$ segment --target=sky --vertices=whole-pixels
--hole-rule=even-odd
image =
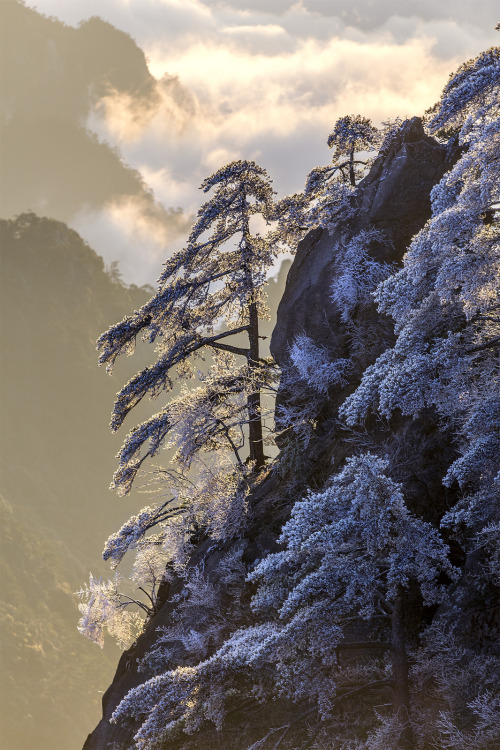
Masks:
[[[161,82],[161,102],[154,111],[138,112],[124,96],[107,96],[90,116],[86,126],[120,150],[125,162],[139,171],[158,202],[194,215],[205,197],[197,188],[205,177],[232,159],[253,159],[268,170],[279,196],[303,189],[306,174],[315,166],[327,164],[331,157],[325,142],[338,117],[359,112],[377,124],[389,118],[419,115],[436,101],[450,73],[462,62],[498,42],[496,1],[412,0],[221,0],[38,0],[30,5],[73,26],[96,14],[131,36],[146,54],[151,72]],[[161,269],[161,259],[183,244],[180,236],[167,243],[163,233],[131,204],[121,202],[96,213],[84,207],[71,223],[108,262],[119,260],[126,282],[153,283]]]

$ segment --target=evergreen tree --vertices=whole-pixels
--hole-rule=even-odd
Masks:
[[[138,334],[151,343],[157,342],[158,359],[155,364],[138,373],[118,394],[111,420],[112,430],[117,431],[129,412],[147,394],[154,398],[171,389],[175,378],[183,379],[192,375],[191,361],[196,355],[221,352],[243,357],[246,364],[214,383],[211,379],[197,396],[199,417],[203,408],[213,416],[204,421],[205,434],[216,440],[223,440],[232,447],[231,427],[216,415],[216,410],[227,394],[245,396],[249,440],[249,457],[256,471],[262,470],[265,462],[262,432],[260,390],[268,365],[259,354],[259,318],[266,314],[263,291],[266,274],[276,255],[276,248],[259,235],[251,233],[251,220],[259,214],[266,222],[272,214],[272,189],[266,171],[249,161],[238,161],[225,166],[202,183],[203,192],[215,189],[214,195],[201,207],[185,248],[166,262],[157,293],[141,309],[108,330],[99,338],[100,360],[110,371],[118,355],[131,352]],[[120,464],[113,483],[122,492],[128,492],[144,458],[154,456],[176,423],[169,406],[130,432],[119,455]],[[227,341],[238,334],[244,334],[249,344],[245,347]],[[149,447],[141,457],[140,451],[149,440]],[[207,445],[194,445],[193,451]]]
[[[261,390],[272,385],[275,375],[271,360],[259,356],[259,320],[267,314],[263,287],[267,272],[278,251],[277,246],[253,231],[251,224],[258,218],[267,222],[272,215],[273,193],[267,172],[252,162],[238,160],[221,169],[202,183],[203,192],[214,191],[213,196],[201,207],[185,248],[166,261],[156,294],[142,307],[99,337],[100,360],[110,372],[118,355],[132,352],[137,336],[157,345],[158,360],[132,378],[118,394],[111,419],[112,430],[117,431],[130,411],[148,394],[153,398],[169,392],[171,397],[161,411],[130,431],[119,453],[119,463],[112,485],[121,494],[127,494],[145,460],[156,455],[162,446],[174,450],[171,469],[157,470],[163,492],[171,493],[170,500],[144,508],[107,539],[103,554],[115,569],[129,549],[135,550],[136,562],[131,578],[147,599],[118,592],[118,578],[106,582],[91,577],[90,584],[80,590],[80,630],[102,646],[104,627],[124,644],[138,621],[123,608],[132,604],[150,616],[155,612],[159,588],[169,557],[178,567],[187,559],[189,537],[201,530],[216,539],[228,539],[240,530],[245,517],[245,502],[253,476],[265,467]],[[185,381],[194,377],[193,360],[197,357],[204,363],[208,355],[213,362],[207,371],[198,373],[200,385],[188,387]],[[177,380],[177,393],[171,392]]]
[[[348,115],[338,119],[327,140],[327,145],[334,150],[331,164],[321,167],[315,167],[307,176],[304,191],[281,199],[276,206],[275,215],[279,223],[279,238],[292,245],[302,238],[306,230],[319,226],[329,227],[339,215],[346,219],[354,211],[350,199],[365,170],[370,166],[382,141],[389,135],[400,122],[387,123],[379,130],[372,125],[370,120],[359,115]]]
[[[491,496],[500,470],[500,358],[500,299],[499,186],[500,122],[499,113],[500,48],[492,48],[459,68],[446,87],[430,127],[436,132],[450,126],[458,130],[464,154],[432,191],[432,217],[414,238],[403,260],[403,268],[380,284],[375,295],[380,310],[391,315],[396,322],[397,341],[365,373],[358,389],[343,405],[341,413],[350,426],[363,420],[371,410],[388,417],[396,410],[416,417],[424,407],[432,406],[460,433],[462,455],[450,466],[445,484],[457,483],[468,496],[479,491]],[[484,516],[496,517],[496,503],[490,504]]]

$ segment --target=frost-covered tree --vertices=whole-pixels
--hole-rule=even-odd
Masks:
[[[344,323],[348,323],[352,320],[354,311],[373,306],[373,293],[379,283],[387,278],[395,268],[389,263],[379,261],[370,255],[370,246],[374,244],[384,244],[384,234],[379,230],[371,228],[360,232],[343,244],[337,243],[335,247],[336,267],[335,279],[331,288],[331,299],[338,307],[341,319]]]
[[[403,268],[380,284],[375,295],[380,310],[394,318],[397,337],[394,346],[386,351],[365,371],[360,385],[341,407],[340,415],[352,426],[363,422],[372,414],[390,418],[399,412],[415,418],[431,407],[456,437],[457,456],[444,472],[443,483],[458,496],[458,502],[442,517],[441,524],[466,556],[467,563],[453,592],[454,608],[443,616],[445,622],[459,622],[461,631],[467,631],[468,645],[460,644],[463,632],[448,636],[459,656],[457,670],[477,662],[472,643],[498,637],[498,566],[500,543],[500,195],[500,48],[492,48],[460,67],[448,83],[429,127],[443,134],[450,128],[458,135],[462,150],[459,160],[432,191],[432,217],[413,240],[403,260]],[[497,713],[498,695],[482,693],[480,687],[459,710],[451,688],[443,684],[441,699],[444,703],[440,737],[431,740],[439,746],[460,750],[479,745],[478,735],[483,733],[487,747],[496,747],[487,723]],[[492,664],[486,649],[482,659],[485,682],[498,682],[498,663]]]
[[[338,703],[352,697],[359,701],[364,694],[391,689],[394,720],[399,737],[397,747],[413,746],[404,618],[406,591],[418,589],[426,605],[443,601],[445,594],[444,576],[451,580],[457,576],[447,557],[448,549],[433,526],[412,516],[406,507],[400,486],[387,475],[388,462],[370,454],[350,458],[322,492],[311,493],[293,507],[291,517],[283,528],[280,540],[284,550],[264,557],[248,578],[259,585],[251,606],[264,622],[236,631],[213,656],[194,667],[174,669],[157,676],[131,691],[117,708],[113,720],[131,715],[143,723],[135,738],[140,750],[153,750],[181,731],[193,733],[208,719],[222,729],[226,713],[236,696],[246,693],[264,701],[280,696],[315,704],[326,721]],[[366,655],[357,665],[344,656],[353,652]]]
[[[104,644],[104,635],[106,631],[113,637],[122,648],[128,648],[142,628],[143,620],[138,610],[142,610],[149,616],[152,610],[150,605],[154,605],[154,600],[151,595],[147,594],[150,602],[146,603],[140,599],[135,599],[120,592],[121,578],[117,575],[111,580],[106,581],[101,578],[97,579],[90,573],[89,584],[84,584],[76,594],[80,600],[78,607],[81,613],[78,629],[85,636],[102,648]]]
[[[258,472],[264,465],[259,378],[266,366],[259,354],[259,318],[265,315],[263,288],[267,272],[275,257],[277,249],[257,233],[251,234],[251,220],[259,214],[266,222],[271,215],[273,193],[267,173],[253,162],[236,161],[219,170],[202,183],[203,192],[214,190],[213,196],[201,207],[185,248],[166,261],[157,293],[138,311],[112,327],[99,337],[100,360],[110,371],[118,355],[132,352],[136,337],[141,334],[146,341],[157,343],[158,358],[155,364],[139,372],[118,394],[110,426],[116,432],[132,408],[147,394],[154,398],[171,389],[174,378],[185,378],[192,374],[191,361],[196,355],[223,352],[242,357],[245,363],[234,375],[232,382],[221,385],[221,391],[241,394],[245,396],[249,437],[249,456]],[[172,415],[168,407],[129,432],[119,456],[120,464],[113,483],[121,491],[127,493],[145,457],[154,457],[172,428]],[[211,411],[221,399],[210,383],[202,406]],[[230,341],[237,334],[245,335],[248,343],[246,347]],[[221,422],[218,434],[231,438]],[[149,443],[147,449],[141,456],[141,450]]]
[[[293,246],[308,229],[319,226],[330,226],[338,216],[345,218],[353,214],[353,206],[350,199],[360,179],[373,160],[384,137],[395,125],[391,122],[379,130],[372,125],[370,120],[359,115],[349,115],[338,119],[327,141],[328,147],[335,150],[330,164],[322,167],[315,167],[307,176],[304,191],[284,198],[276,203],[275,216],[279,223],[279,238]]]
[[[267,273],[279,250],[276,243],[255,232],[255,222],[268,222],[272,216],[273,194],[268,174],[252,161],[236,161],[219,170],[201,184],[204,192],[213,191],[212,197],[201,207],[185,248],[167,261],[156,292],[146,304],[99,337],[100,360],[110,372],[118,355],[132,353],[137,335],[156,345],[157,361],[137,374],[118,393],[110,424],[114,431],[119,429],[130,411],[147,395],[154,399],[164,394],[171,395],[159,412],[129,432],[118,455],[119,463],[112,485],[121,494],[127,494],[146,459],[156,456],[162,447],[171,449],[173,456],[170,468],[155,470],[162,494],[170,495],[169,500],[144,508],[107,539],[103,555],[116,568],[128,550],[136,550],[136,565],[142,569],[147,561],[165,566],[167,558],[181,568],[189,553],[189,539],[200,530],[217,540],[226,539],[241,531],[251,480],[265,465],[261,393],[276,378],[271,360],[259,356],[259,322],[267,313],[263,288]],[[124,601],[116,586],[94,581],[81,595],[85,612],[80,625],[95,641],[94,628],[102,629],[96,605],[106,595],[110,604],[102,610],[115,616]],[[159,577],[147,593],[150,603],[141,607],[150,614],[154,611]],[[188,387],[185,381],[194,377],[194,362],[211,363],[198,373],[199,384]],[[108,630],[118,632],[112,623]]]
[[[333,130],[329,135],[327,143],[330,148],[335,148],[333,164],[330,168],[332,174],[340,172],[345,183],[348,179],[351,186],[355,188],[361,168],[366,167],[368,159],[355,158],[357,153],[373,151],[375,145],[379,139],[378,131],[372,124],[370,120],[359,115],[348,115],[341,118],[336,122]]]

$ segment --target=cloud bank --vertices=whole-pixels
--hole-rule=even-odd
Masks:
[[[35,7],[74,25],[95,13],[131,35],[146,52],[151,73],[161,82],[159,100],[145,112],[135,111],[132,102],[111,93],[94,112],[87,125],[97,134],[119,148],[126,162],[137,169],[163,205],[182,207],[188,214],[196,211],[204,197],[197,189],[203,178],[229,160],[240,158],[254,159],[268,170],[280,195],[300,190],[311,167],[330,161],[326,140],[338,116],[358,112],[378,123],[389,117],[418,115],[435,102],[450,72],[468,57],[497,42],[495,4],[489,0],[478,0],[474,5],[445,1],[438,4],[429,0],[404,1],[334,0],[261,0],[72,0],[38,0]],[[126,236],[131,238],[125,276],[129,281],[134,273],[135,219],[120,206],[120,221],[115,210],[94,218],[87,216],[94,246],[102,253],[99,226],[108,243],[112,226],[120,226],[122,246]],[[161,253],[171,252],[173,248],[157,236],[146,252],[152,269]]]

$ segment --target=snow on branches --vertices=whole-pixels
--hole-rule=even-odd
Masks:
[[[393,348],[384,353],[365,373],[358,389],[344,404],[340,413],[350,425],[363,420],[371,409],[389,417],[396,410],[415,416],[425,407],[432,406],[462,433],[462,455],[449,470],[446,480],[448,484],[455,478],[465,490],[474,491],[491,481],[499,470],[497,402],[500,398],[500,236],[498,219],[499,191],[500,120],[496,103],[497,93],[492,83],[499,64],[499,49],[493,49],[462,67],[445,89],[439,110],[434,119],[435,127],[468,110],[462,130],[468,148],[453,168],[432,191],[432,218],[414,238],[404,258],[404,268],[380,284],[375,294],[380,311],[391,315],[396,323],[397,340]],[[461,106],[455,92],[468,91]]]
[[[394,271],[394,267],[390,264],[375,260],[369,253],[369,246],[374,243],[383,243],[385,235],[379,230],[372,228],[363,230],[350,239],[346,244],[337,243],[335,247],[336,263],[336,270],[335,279],[331,289],[331,299],[339,306],[342,321],[348,323],[356,307],[367,307],[373,304],[373,293],[378,284],[385,279]]]
[[[416,583],[427,603],[443,601],[446,587],[437,579],[444,573],[453,579],[456,573],[447,558],[447,549],[433,526],[411,516],[406,507],[400,486],[387,476],[387,462],[371,454],[348,459],[344,468],[333,477],[325,491],[310,494],[295,504],[290,521],[283,528],[280,540],[284,549],[263,559],[247,577],[259,585],[251,606],[264,622],[235,631],[213,656],[192,667],[180,667],[156,676],[128,693],[115,712],[113,721],[132,716],[141,719],[142,725],[135,737],[136,746],[142,750],[153,750],[182,730],[190,735],[209,720],[222,729],[230,702],[243,691],[263,700],[282,695],[297,700],[317,701],[321,713],[327,714],[336,696],[336,684],[343,679],[338,657],[350,625],[357,619],[368,623],[381,615],[389,618],[401,591]],[[382,641],[377,644],[383,650],[391,644]],[[363,680],[371,673],[366,671],[357,677]],[[383,629],[377,625],[379,641]],[[352,685],[352,669],[348,677]]]
[[[289,351],[290,360],[293,367],[297,372],[299,378],[321,394],[325,394],[331,386],[345,383],[345,374],[350,362],[345,359],[338,359],[332,362],[329,358],[325,347],[316,345],[312,339],[305,335],[301,335],[296,337]]]
[[[157,343],[158,361],[135,375],[118,394],[111,420],[112,430],[117,431],[130,411],[147,395],[154,398],[171,389],[174,379],[185,377],[189,369],[185,366],[192,358],[207,352],[230,352],[246,359],[249,371],[263,369],[259,355],[258,320],[266,314],[262,287],[279,247],[257,234],[251,234],[250,220],[259,213],[267,222],[272,215],[273,193],[267,173],[253,162],[239,161],[228,165],[204,181],[202,188],[205,192],[214,188],[215,194],[201,207],[185,248],[166,262],[157,293],[141,309],[108,330],[99,339],[100,361],[111,369],[117,356],[130,352],[137,335],[142,333],[144,340]],[[147,456],[155,455],[172,427],[168,408],[129,433],[120,454],[120,466],[113,482],[127,494],[133,482],[138,468]],[[249,447],[251,457],[261,469],[263,462],[258,390],[247,395],[250,429]],[[244,334],[248,339],[248,347],[232,344],[235,334]],[[149,449],[139,458],[143,447],[149,440]],[[246,379],[247,384],[252,381],[251,373]]]

